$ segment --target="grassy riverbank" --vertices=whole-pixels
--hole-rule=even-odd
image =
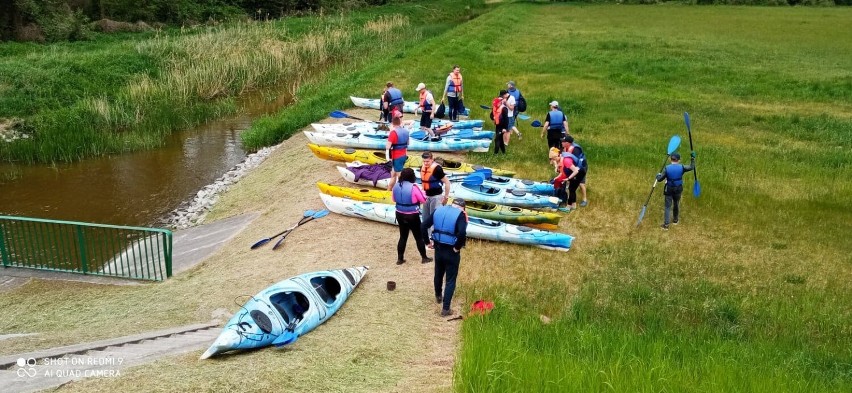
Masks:
[[[0,144],[0,160],[31,162],[71,161],[89,157],[155,147],[161,144],[166,134],[237,110],[236,98],[246,91],[276,87],[278,94],[291,94],[307,81],[324,79],[323,74],[333,68],[342,72],[354,70],[373,57],[384,57],[389,49],[415,42],[423,35],[442,31],[475,15],[476,11],[456,12],[459,8],[480,2],[453,3],[437,1],[424,4],[403,4],[387,7],[369,8],[342,15],[324,15],[265,22],[251,22],[161,32],[102,36],[93,41],[44,45],[13,43],[0,43],[0,119],[23,119],[22,131],[30,137],[10,144]]]
[[[456,311],[478,298],[493,300],[497,309],[487,317],[469,317],[461,325],[461,344],[454,361],[455,325],[438,318],[430,287],[430,266],[393,265],[396,228],[334,215],[295,231],[283,252],[248,252],[247,245],[276,231],[319,203],[313,181],[342,184],[332,165],[312,158],[297,135],[224,196],[210,217],[260,210],[262,217],[202,265],[163,284],[117,289],[87,285],[35,282],[0,297],[0,306],[9,317],[0,323],[0,332],[39,332],[43,335],[8,341],[3,353],[203,321],[217,308],[235,310],[234,297],[255,293],[277,279],[310,270],[369,263],[375,268],[337,316],[286,351],[267,350],[201,363],[193,354],[138,367],[113,380],[89,380],[69,386],[78,391],[156,390],[441,391],[449,389],[449,367],[454,367],[454,390],[482,392],[547,391],[848,391],[852,385],[852,315],[850,311],[852,196],[852,60],[849,40],[825,38],[852,35],[851,10],[658,6],[648,7],[509,4],[422,43],[394,48],[356,72],[334,71],[327,80],[301,85],[298,102],[289,110],[258,122],[247,138],[276,140],[346,102],[348,95],[373,95],[382,81],[395,80],[410,100],[417,82],[440,85],[452,63],[462,64],[466,82],[466,101],[478,118],[487,116],[479,109],[511,78],[529,100],[529,115],[543,120],[547,102],[559,99],[571,117],[571,129],[590,156],[590,205],[564,217],[559,229],[578,237],[568,254],[473,240],[464,253]],[[689,151],[681,112],[691,113],[703,194],[698,200],[684,194],[682,223],[667,232],[660,231],[662,196],[657,189],[641,228],[633,228],[671,134],[683,135],[682,153]],[[515,169],[521,178],[549,178],[542,138],[524,122],[525,139],[511,142],[507,157],[471,153],[466,160]],[[500,39],[507,23],[513,26],[515,43]],[[391,293],[384,290],[385,280],[396,280],[399,288]],[[51,319],[32,313],[32,309],[50,310]]]

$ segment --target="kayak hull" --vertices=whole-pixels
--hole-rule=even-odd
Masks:
[[[344,269],[321,271],[302,274],[276,283],[254,296],[231,318],[215,341],[200,358],[205,359],[227,351],[253,349],[273,345],[281,346],[289,344],[329,319],[344,303],[366,274],[369,267],[363,266]]]
[[[526,227],[475,217],[469,217],[467,236],[473,238],[539,247],[551,250],[568,251],[572,245],[573,237],[569,235],[555,232],[544,231]],[[392,205],[360,201],[320,194],[323,202],[330,211],[346,216],[362,218],[394,225],[398,225],[395,218],[395,207]]]
[[[377,149],[384,150],[388,139],[387,135],[339,134],[323,133],[304,131],[304,133],[311,142],[315,144],[358,148],[367,149]],[[488,152],[491,140],[468,139],[452,138],[442,138],[438,141],[423,141],[415,139],[409,139],[408,151],[422,151],[447,152],[456,151],[461,152],[465,151],[484,152]]]
[[[312,128],[319,133],[346,134],[357,134],[357,133],[369,135],[388,135],[389,130],[380,130],[370,126],[368,122],[364,125],[324,124],[312,123]],[[467,139],[493,139],[495,135],[495,131],[487,131],[467,129],[457,129],[453,128],[440,136],[445,137]],[[424,138],[426,133],[418,128],[409,130],[415,138]]]
[[[350,96],[351,100],[355,106],[364,108],[373,109],[380,109],[381,105],[381,101],[378,99],[372,99]],[[409,101],[405,101],[403,107],[403,112],[410,113],[415,113],[415,111],[419,106],[419,102]],[[469,108],[465,108],[465,111],[461,114],[465,116],[469,116]]]
[[[475,201],[467,201],[466,210],[470,216],[519,225],[551,224],[551,228],[559,223],[561,216],[555,213],[539,211]],[[358,201],[363,201],[394,205],[390,191],[375,189],[334,186],[324,183],[316,183],[322,193],[337,197],[347,198]],[[447,203],[452,203],[452,197]]]

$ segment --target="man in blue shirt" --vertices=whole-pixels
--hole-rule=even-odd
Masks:
[[[669,223],[670,211],[673,212],[673,220],[670,222],[676,225],[679,223],[679,204],[683,189],[683,175],[687,172],[692,171],[695,167],[695,156],[693,151],[691,159],[690,165],[684,165],[680,164],[680,154],[675,153],[670,156],[671,164],[667,165],[662,172],[657,175],[657,181],[667,180],[664,190],[665,201],[664,216],[664,222],[661,227],[664,231],[669,229]]]

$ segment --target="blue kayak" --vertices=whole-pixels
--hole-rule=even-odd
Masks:
[[[381,101],[378,99],[372,99],[349,96],[354,105],[359,107],[371,109],[380,109]],[[419,102],[409,101],[405,101],[403,105],[403,112],[410,113],[415,113],[415,111],[419,106]],[[469,108],[465,108],[464,113],[460,113],[465,116],[469,116]]]
[[[265,289],[253,297],[231,318],[215,341],[199,359],[205,359],[227,351],[259,348],[272,345],[281,346],[293,343],[297,338],[307,333],[327,320],[339,309],[367,273],[368,267],[364,266],[344,269],[307,273],[284,280]]]
[[[384,150],[388,139],[388,135],[348,134],[342,134],[322,133],[305,131],[304,133],[312,143],[323,146],[338,146],[368,149]],[[448,137],[437,140],[428,140],[424,141],[410,138],[408,148],[409,151],[463,151],[488,152],[491,140],[481,139],[465,139]]]

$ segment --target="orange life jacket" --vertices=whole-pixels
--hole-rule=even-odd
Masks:
[[[433,172],[438,165],[435,161],[428,168],[424,166],[421,167],[421,180],[424,191],[434,187],[441,187],[441,181],[436,179],[432,179]]]
[[[450,74],[455,93],[461,93],[462,91],[463,79],[461,74],[460,73],[456,76],[455,72]]]
[[[503,101],[501,97],[498,97],[493,100],[492,105],[492,114],[494,119],[495,125],[499,125],[500,124],[501,110],[503,106]]]
[[[433,109],[431,103],[427,102],[426,99],[429,92],[426,89],[422,89],[419,94],[419,102],[420,106],[424,111],[429,112]]]

